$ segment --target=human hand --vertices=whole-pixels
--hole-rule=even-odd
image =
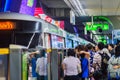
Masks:
[[[85,53],[85,51],[80,51],[80,55],[81,54]]]
[[[118,69],[119,67],[120,66],[117,65],[113,66],[113,69]]]
[[[38,49],[36,52],[37,53],[39,53]]]

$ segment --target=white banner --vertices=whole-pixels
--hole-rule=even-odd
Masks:
[[[70,14],[70,24],[71,22],[74,26],[75,24],[75,15],[73,11],[71,9]]]

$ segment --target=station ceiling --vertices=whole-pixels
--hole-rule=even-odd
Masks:
[[[75,14],[78,14],[79,10],[78,11],[78,7],[81,7],[79,6],[74,2],[76,2],[81,4],[82,8],[85,12],[85,15],[77,15],[76,22],[76,23],[83,22],[87,22],[90,18],[90,16],[104,16],[108,18],[112,23],[114,25],[110,26],[110,27],[108,31],[104,31],[103,33],[107,34],[111,34],[113,29],[120,29],[120,0],[40,0],[48,7],[51,8],[72,8],[70,9],[74,10]],[[67,1],[67,3],[65,2]],[[77,2],[78,1],[80,2]]]
[[[69,8],[64,1],[65,0],[39,0],[42,1],[47,7],[52,8]]]

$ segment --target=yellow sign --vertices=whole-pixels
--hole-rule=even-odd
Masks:
[[[48,53],[50,53],[52,50],[50,48],[45,51]]]
[[[8,22],[0,22],[0,30],[11,30],[15,28],[15,24],[12,22],[6,21]]]
[[[0,48],[0,55],[3,54],[9,54],[9,49],[7,48]]]

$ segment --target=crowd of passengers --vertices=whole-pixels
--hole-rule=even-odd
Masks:
[[[62,63],[62,68],[64,71],[64,80],[120,80],[120,44],[116,45],[111,44],[107,45],[104,45],[104,44],[100,42],[100,44],[99,42],[96,46],[90,45],[92,44],[83,45],[79,45],[74,49],[69,49],[67,53],[68,54],[67,57],[65,57]]]
[[[66,55],[61,64],[61,65],[63,72],[62,74],[64,74],[64,80],[120,80],[120,44],[114,45],[113,44],[105,45],[101,42],[94,46],[90,44],[84,45],[79,45],[74,49],[68,49],[67,52],[67,57]],[[30,64],[32,67],[32,80],[48,80],[47,71],[47,61],[46,52],[47,51],[43,50],[40,52],[31,53],[29,57],[30,57]],[[41,55],[41,57],[36,58],[35,54],[37,53],[40,53]],[[61,80],[63,80],[62,78]]]

